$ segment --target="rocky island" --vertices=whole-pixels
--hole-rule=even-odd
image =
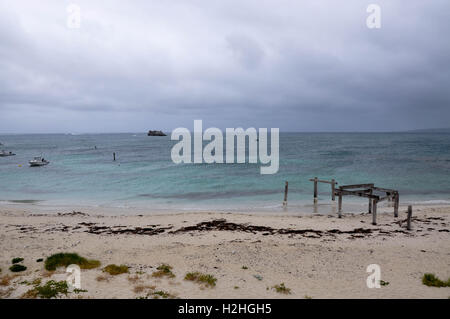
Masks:
[[[167,136],[166,134],[159,130],[160,131],[156,130],[149,130],[147,135],[150,136]]]

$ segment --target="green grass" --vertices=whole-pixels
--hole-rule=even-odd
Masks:
[[[450,277],[447,281],[443,281],[441,280],[433,274],[429,273],[427,273],[423,275],[422,282],[424,285],[434,287],[450,287]]]
[[[281,285],[276,285],[272,287],[277,293],[289,294],[291,293],[291,289],[286,287],[284,283],[279,284]]]
[[[40,298],[45,299],[49,299],[59,297],[63,295],[67,295],[69,293],[68,286],[66,281],[57,281],[51,280],[41,287],[40,282],[35,284],[33,289],[28,290],[25,294],[23,294],[21,298],[30,299]]]
[[[172,271],[172,267],[171,266],[166,264],[163,264],[157,267],[157,271],[152,274],[152,277],[157,277],[157,278],[165,276],[170,278],[174,278],[175,276]]]
[[[149,294],[152,295],[154,299],[160,299],[158,298],[167,299],[173,299],[174,297],[175,296],[165,291],[159,290],[161,291],[156,291]]]
[[[19,264],[16,264],[12,265],[9,269],[10,271],[15,272],[21,272],[26,270],[27,268],[28,267]]]
[[[103,272],[106,272],[110,274],[111,275],[118,275],[126,273],[129,273],[129,267],[125,265],[121,265],[119,266],[114,264],[110,264],[103,268]]]
[[[82,269],[89,269],[96,268],[100,266],[100,262],[97,260],[89,260],[83,257],[82,257],[75,253],[59,253],[52,255],[45,260],[45,269],[50,271],[54,271],[59,267],[66,267],[72,264],[78,265]]]
[[[11,262],[12,264],[16,264],[21,262],[25,259],[24,258],[16,257],[18,258],[13,258]]]
[[[216,286],[216,282],[217,280],[213,275],[200,273],[201,272],[191,272],[186,274],[184,279],[189,281],[193,281],[201,284],[205,284],[207,286],[212,287]]]

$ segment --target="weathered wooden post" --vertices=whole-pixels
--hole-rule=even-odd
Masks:
[[[369,214],[372,213],[372,200],[369,196],[369,201],[368,210]],[[371,195],[373,194],[373,190],[371,189],[370,188],[369,194]]]
[[[378,203],[377,199],[373,199],[373,208],[372,215],[373,219],[372,221],[372,225],[376,225],[377,224],[376,220],[377,208],[377,201]]]
[[[116,154],[114,151],[113,156],[113,161],[116,161]]]
[[[335,179],[332,179],[331,182],[331,187],[332,197],[332,201],[335,201],[335,183],[336,185]]]
[[[318,183],[318,179],[316,176],[314,179],[314,203],[317,203],[317,193]]]
[[[399,196],[398,192],[395,193],[394,210],[394,217],[398,217],[399,201]]]
[[[341,218],[342,216],[342,193],[343,192],[339,191],[338,198],[338,217]]]
[[[285,184],[284,197],[283,206],[286,207],[287,205],[288,188],[288,181],[286,181]]]
[[[412,210],[412,206],[410,205],[408,206],[407,219],[407,230],[411,230],[411,226]]]

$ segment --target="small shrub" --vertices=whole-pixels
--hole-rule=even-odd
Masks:
[[[210,287],[214,287],[216,284],[217,279],[212,275],[208,274],[203,274],[199,272],[191,272],[186,274],[184,279],[189,281],[193,281],[201,284],[205,284],[205,285]]]
[[[289,294],[291,293],[291,289],[286,287],[284,283],[279,284],[281,285],[276,285],[271,288],[274,288],[277,293]]]
[[[106,272],[110,274],[111,275],[117,275],[125,273],[129,273],[129,267],[125,265],[121,265],[119,266],[114,264],[110,264],[103,268],[103,272]]]
[[[168,292],[164,291],[160,290],[162,291],[156,291],[149,294],[149,295],[153,296],[154,299],[160,299],[158,298],[168,299],[172,299],[176,297]]]
[[[163,264],[157,267],[157,271],[152,274],[152,277],[157,277],[157,278],[165,276],[170,278],[174,278],[175,276],[172,271],[172,267],[171,266],[166,264]]]
[[[57,282],[50,279],[45,285],[41,286],[40,284],[36,285],[33,289],[29,290],[24,294],[23,294],[21,298],[28,299],[34,299],[38,297],[45,299],[49,299],[58,297],[62,295],[68,295],[68,286],[66,281],[61,281]]]
[[[21,272],[26,270],[27,268],[28,267],[19,264],[15,264],[9,268],[10,271],[15,272]]]
[[[40,258],[35,261],[37,262],[40,263],[38,262],[43,262],[43,258]]]
[[[243,270],[247,270],[249,268],[246,266],[242,266],[242,267]]]
[[[89,269],[96,268],[100,266],[100,262],[97,260],[89,260],[83,257],[82,257],[75,253],[58,253],[48,257],[45,261],[45,269],[50,271],[54,271],[58,267],[66,267],[72,264],[79,265],[81,269]]]
[[[11,264],[16,264],[21,262],[25,259],[24,258],[16,257],[18,258],[13,258],[11,262],[13,263]]]
[[[430,273],[427,273],[423,275],[422,282],[425,285],[435,287],[450,287],[450,278],[446,281],[445,282],[436,277],[435,275]]]
[[[389,285],[389,282],[385,282],[387,281],[380,280],[380,284],[381,286],[385,286]]]

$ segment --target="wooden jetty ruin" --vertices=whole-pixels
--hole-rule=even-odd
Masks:
[[[316,177],[308,181],[314,182],[314,204],[316,204],[318,199],[318,183],[326,183],[331,185],[331,198],[334,202],[336,195],[338,198],[338,217],[342,218],[342,204],[343,196],[355,196],[368,198],[369,202],[368,208],[368,212],[372,214],[372,224],[376,225],[377,204],[382,201],[387,200],[394,202],[394,216],[398,218],[399,198],[399,194],[397,190],[377,187],[372,183],[366,184],[361,184],[343,185],[336,188],[337,183],[333,178],[331,181],[321,180]]]

